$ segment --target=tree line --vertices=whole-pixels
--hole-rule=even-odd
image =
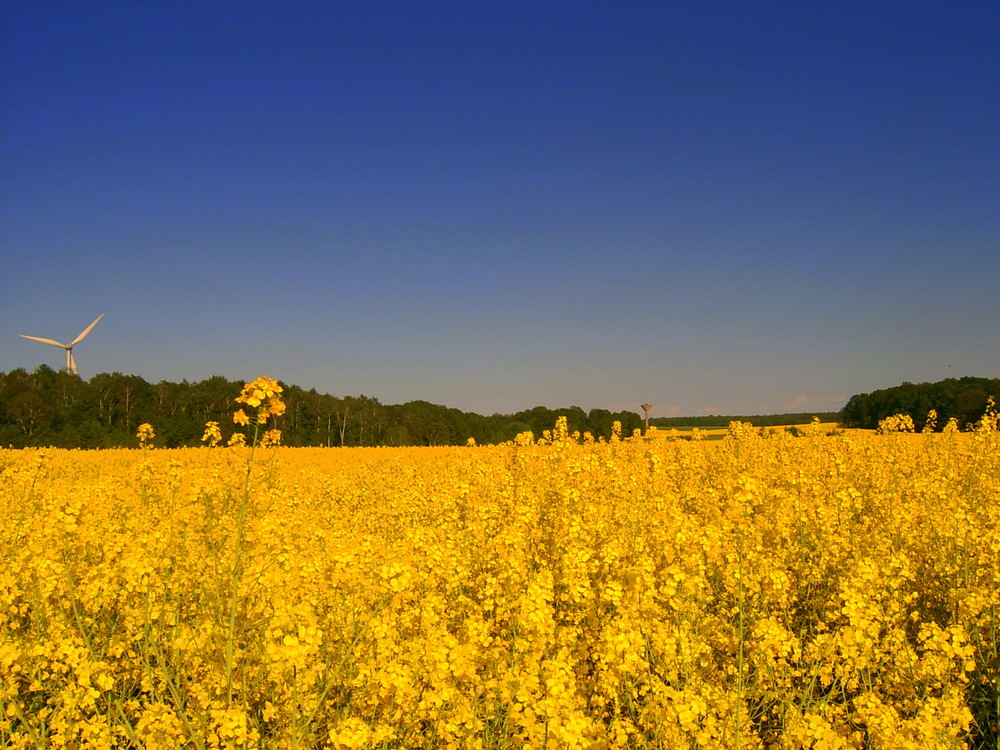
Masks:
[[[0,374],[0,446],[13,448],[44,446],[72,448],[107,448],[139,445],[136,433],[139,424],[152,423],[156,432],[155,444],[164,447],[199,446],[207,422],[217,421],[227,437],[239,429],[231,420],[243,383],[216,376],[197,382],[148,382],[140,376],[117,373],[100,373],[87,380],[43,365],[30,373],[21,368]],[[371,396],[334,396],[283,383],[286,412],[276,420],[284,444],[292,446],[362,446],[461,445],[471,438],[480,444],[505,442],[528,430],[538,437],[553,426],[558,416],[567,416],[570,431],[589,432],[596,438],[610,438],[614,421],[620,422],[625,436],[642,427],[642,418],[636,412],[594,409],[587,412],[576,406],[555,410],[540,406],[513,414],[485,416],[418,400],[390,406]]]
[[[105,448],[135,446],[137,426],[146,422],[155,425],[157,446],[176,447],[199,445],[207,422],[218,421],[227,437],[237,429],[231,418],[243,383],[216,376],[195,382],[148,382],[138,375],[99,373],[88,380],[42,365],[31,373],[21,369],[0,373],[0,446],[25,447]],[[553,426],[558,416],[567,416],[570,431],[610,439],[614,422],[620,422],[625,436],[644,426],[638,412],[572,407],[553,409],[541,406],[511,414],[481,415],[419,400],[390,406],[371,396],[334,396],[283,383],[286,412],[277,420],[284,444],[294,446],[360,446],[461,445],[471,438],[481,445],[513,440],[521,432],[532,432],[537,438]],[[649,424],[666,429],[674,427],[724,427],[732,421],[748,421],[757,426],[804,423],[816,415],[823,421],[837,421],[846,427],[876,429],[880,420],[895,414],[908,414],[916,424],[923,425],[932,409],[937,413],[937,429],[941,429],[953,416],[963,430],[983,417],[989,397],[1000,394],[1000,379],[965,377],[932,383],[910,383],[853,396],[840,413],[767,415],[752,417],[709,416],[653,418]]]
[[[1000,396],[1000,380],[978,377],[948,378],[934,383],[918,383],[905,382],[897,386],[852,396],[842,411],[840,420],[845,427],[874,429],[882,419],[897,414],[909,415],[917,426],[926,424],[928,412],[936,411],[936,429],[941,430],[951,418],[956,419],[959,429],[965,429],[980,420],[986,411],[988,399],[992,396]]]

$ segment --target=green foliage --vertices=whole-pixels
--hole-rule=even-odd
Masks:
[[[198,446],[207,421],[230,425],[235,400],[243,384],[217,375],[195,383],[161,381],[152,385],[139,376],[115,372],[95,374],[89,381],[42,365],[30,374],[21,368],[0,375],[0,446],[25,447],[103,448],[136,445],[136,427],[145,421],[155,425],[160,447]],[[567,418],[569,432],[590,433],[596,439],[610,439],[614,421],[620,422],[625,436],[644,426],[638,412],[592,409],[589,413],[577,406],[555,409],[539,406],[512,414],[481,415],[423,401],[388,406],[366,395],[338,397],[284,384],[287,411],[277,422],[287,446],[464,445],[471,436],[479,445],[512,441],[517,434],[530,431],[538,437],[561,417]],[[928,413],[935,410],[937,430],[954,418],[963,430],[983,417],[989,395],[1000,394],[1000,379],[966,377],[933,383],[904,383],[896,387],[853,396],[840,413],[812,413],[746,416],[660,417],[649,421],[659,429],[722,428],[737,420],[758,427],[807,424],[816,416],[823,422],[840,421],[844,426],[875,429],[884,418],[897,414],[908,415],[917,426],[926,424]]]
[[[207,422],[214,421],[231,426],[236,397],[244,384],[217,375],[195,383],[161,381],[152,385],[139,376],[115,372],[95,374],[89,381],[41,365],[33,374],[20,369],[0,374],[0,445],[13,447],[52,446],[71,448],[102,448],[137,445],[136,428],[145,421],[155,425],[157,446],[176,447],[199,445]],[[589,432],[596,438],[610,438],[613,421],[620,421],[626,436],[643,424],[638,413],[593,410],[588,414],[577,406],[553,410],[541,406],[514,414],[485,416],[422,401],[414,401],[398,405],[385,405],[366,395],[337,397],[283,383],[286,413],[276,420],[286,446],[464,445],[471,436],[479,444],[493,444],[513,440],[516,435],[530,430],[538,437],[561,416],[567,417],[570,431]]]
[[[988,396],[1000,394],[1000,380],[976,377],[948,378],[940,382],[915,384],[906,381],[898,386],[855,395],[846,404],[840,415],[840,420],[845,426],[869,429],[876,429],[882,420],[897,414],[909,416],[916,425],[925,425],[929,412],[936,411],[936,428],[940,431],[953,417],[960,428],[964,429],[980,420],[986,409]]]

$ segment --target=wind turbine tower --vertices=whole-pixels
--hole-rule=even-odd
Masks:
[[[55,340],[25,335],[19,335],[23,338],[60,347],[66,350],[66,372],[76,375],[79,375],[72,352],[73,347],[84,339],[98,323],[103,318],[104,314],[103,312],[69,344],[64,344]]]
[[[647,432],[649,428],[650,411],[653,407],[653,404],[641,404],[642,409],[643,407],[645,418],[645,428]]]

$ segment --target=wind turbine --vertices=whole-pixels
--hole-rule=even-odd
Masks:
[[[72,353],[73,347],[85,338],[104,316],[103,312],[68,345],[51,339],[23,335],[19,335],[23,338],[64,348],[66,352],[66,371],[71,374],[79,375]]]

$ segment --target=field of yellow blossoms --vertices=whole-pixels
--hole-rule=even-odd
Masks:
[[[0,746],[18,748],[592,748],[913,748],[996,748],[1000,720],[1000,439],[995,420],[973,432],[764,435],[738,422],[718,441],[628,438],[599,443],[557,424],[548,436],[489,447],[289,449],[269,427],[281,412],[280,390],[263,378],[244,391],[235,426],[208,425],[202,449],[157,450],[154,425],[142,426],[138,451],[0,450]],[[249,437],[227,442],[228,426]]]

